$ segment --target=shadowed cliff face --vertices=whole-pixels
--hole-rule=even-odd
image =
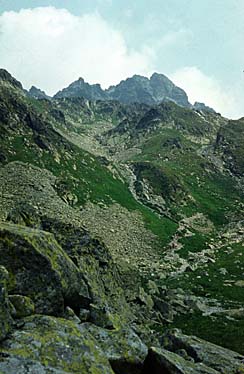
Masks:
[[[212,373],[233,374],[242,373],[244,348],[243,275],[244,264],[242,255],[244,235],[243,220],[243,120],[230,121],[213,112],[198,106],[197,110],[188,106],[187,96],[163,75],[155,74],[149,79],[135,76],[106,91],[97,85],[89,86],[81,78],[54,99],[46,98],[43,92],[33,88],[31,97],[8,72],[0,70],[0,372],[5,374],[34,372],[41,373],[113,373],[117,374],[178,373]],[[116,101],[110,102],[110,94]]]

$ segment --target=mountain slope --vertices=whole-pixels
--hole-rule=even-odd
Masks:
[[[0,341],[0,371],[14,373],[24,365],[29,370],[38,368],[47,372],[85,372],[147,374],[150,367],[172,373],[180,361],[185,373],[190,368],[193,373],[200,373],[197,361],[189,365],[197,341],[175,332],[165,340],[162,336],[169,327],[183,328],[183,333],[193,334],[243,354],[243,264],[242,254],[244,234],[243,225],[243,169],[241,153],[243,148],[243,120],[229,121],[216,113],[185,108],[172,102],[151,105],[142,103],[126,104],[113,101],[78,98],[36,99],[27,95],[20,84],[5,71],[0,71],[0,266],[0,302],[0,338],[7,341]],[[206,373],[235,373],[242,368],[241,356],[199,340],[199,362]],[[187,347],[184,358],[179,358],[177,347],[179,343]],[[232,366],[226,369],[223,357],[227,357]],[[214,352],[218,354],[215,362],[207,359]],[[63,336],[66,346],[62,345],[58,336]],[[146,346],[156,346],[148,354]],[[43,264],[38,275],[38,263]],[[48,288],[43,279],[51,283]]]

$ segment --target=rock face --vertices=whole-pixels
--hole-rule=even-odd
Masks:
[[[189,336],[185,335],[179,330],[175,330],[164,335],[162,341],[164,346],[169,350],[177,353],[182,351],[186,352],[186,356],[194,361],[194,362],[199,363],[199,362],[216,371],[220,373],[227,374],[234,374],[239,372],[241,373],[244,369],[244,356],[238,354],[230,350],[223,348],[211,343],[193,336]]]
[[[105,100],[109,99],[108,95],[104,92],[99,84],[90,85],[90,84],[85,82],[83,78],[79,78],[78,80],[72,83],[66,88],[61,91],[58,92],[54,97],[55,99],[69,97],[69,98],[74,97],[81,97],[85,98],[89,100]]]
[[[143,366],[144,361],[147,355],[148,350],[146,346],[135,333],[132,329],[125,327],[121,329],[113,331],[109,331],[98,327],[94,325],[86,323],[82,325],[81,330],[88,332],[95,337],[104,352],[112,367],[116,374],[122,374],[126,372],[128,374],[140,374]]]
[[[108,374],[112,374],[113,371],[106,357],[105,357],[93,336],[87,332],[81,331],[77,325],[67,320],[54,318],[47,316],[35,316],[25,319],[25,324],[23,329],[14,333],[11,338],[4,341],[0,349],[1,360],[0,365],[0,372],[4,374],[28,373],[53,373],[57,374],[74,373],[84,373],[91,374],[95,373]]]
[[[200,111],[203,111],[212,113],[216,113],[214,109],[210,107],[205,105],[204,103],[196,102],[195,102],[193,106],[193,109]]]
[[[200,364],[196,364],[193,362],[185,360],[184,358],[176,354],[160,348],[151,348],[149,352],[148,356],[145,362],[143,374],[151,374],[149,373],[158,374],[163,374],[161,373],[170,374],[218,374],[219,372],[215,370],[208,367],[201,363]]]
[[[76,97],[83,97],[90,100],[115,100],[125,104],[139,103],[143,103],[151,105],[160,103],[163,101],[172,101],[182,106],[190,107],[186,93],[181,89],[173,84],[167,77],[162,74],[154,73],[150,79],[142,76],[136,75],[121,82],[116,86],[112,86],[106,90],[101,89],[100,85],[90,85],[81,78],[78,81],[74,82],[69,86],[56,94],[53,98]]]
[[[12,76],[8,71],[4,69],[0,69],[0,79],[1,81],[6,82],[12,85],[13,87],[21,89],[23,88],[21,83],[13,77]]]
[[[32,86],[28,92],[28,95],[36,99],[50,99],[50,98],[45,92],[34,86]]]
[[[7,285],[7,284],[9,277],[7,270],[4,267],[0,266],[0,341],[6,337],[10,330],[13,322],[11,315],[11,308],[9,304]]]
[[[173,101],[179,105],[190,107],[186,93],[180,88],[174,85],[165,75],[161,74],[154,73],[150,79],[143,77],[139,75],[135,75],[131,78],[126,79],[114,87],[110,87],[107,91],[112,98],[126,104],[136,102],[148,104],[158,104],[164,101]]]
[[[224,126],[220,129],[217,135],[214,149],[215,153],[220,155],[225,164],[230,170],[233,174],[240,177],[244,177],[244,133],[243,135],[244,120],[242,117],[240,120],[230,121]]]
[[[2,223],[0,230],[0,264],[6,266],[9,273],[11,285],[9,291],[14,294],[18,294],[27,296],[31,298],[35,304],[36,312],[38,313],[59,315],[63,313],[64,303],[69,304],[75,303],[76,307],[87,305],[89,298],[89,294],[87,286],[77,268],[67,255],[57,243],[52,235],[45,232],[24,227],[24,226]]]

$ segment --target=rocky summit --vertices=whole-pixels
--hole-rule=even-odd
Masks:
[[[201,103],[190,104],[185,92],[161,74],[153,74],[150,79],[136,75],[105,91],[98,85],[90,85],[81,78],[51,98],[33,86],[29,92],[5,70],[0,71],[0,374],[7,374],[71,374],[244,374],[244,215],[244,119],[229,120]]]
[[[172,101],[182,106],[191,107],[191,105],[188,100],[187,94],[182,89],[178,87],[163,74],[154,73],[150,79],[139,75],[135,75],[132,77],[120,82],[117,86],[112,86],[105,90],[103,90],[99,84],[91,85],[87,83],[81,78],[71,84],[67,87],[57,93],[53,98],[61,98],[82,97],[91,100],[114,100],[124,104],[142,103],[151,105],[160,103],[163,101]]]

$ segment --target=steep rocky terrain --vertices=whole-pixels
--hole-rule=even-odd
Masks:
[[[136,76],[105,92],[98,85],[90,86],[81,79],[52,99],[40,95],[41,91],[34,89],[31,96],[6,70],[0,70],[0,357],[0,373],[89,373],[93,374],[208,373],[240,374],[244,372],[244,278],[243,176],[244,120],[231,121],[202,106],[191,107],[184,92],[173,85],[163,75],[155,74],[149,79]],[[158,81],[163,81],[166,91],[158,91]],[[110,100],[109,91],[117,94]]]
[[[191,107],[191,105],[188,100],[187,94],[180,88],[174,85],[175,84],[162,74],[154,73],[150,79],[139,75],[135,75],[132,77],[120,82],[118,85],[109,87],[107,90],[102,90],[99,84],[94,85],[90,85],[81,78],[71,84],[66,88],[58,92],[53,98],[82,97],[91,100],[115,100],[125,104],[142,103],[151,105],[160,103],[163,101],[172,101],[182,106]]]

